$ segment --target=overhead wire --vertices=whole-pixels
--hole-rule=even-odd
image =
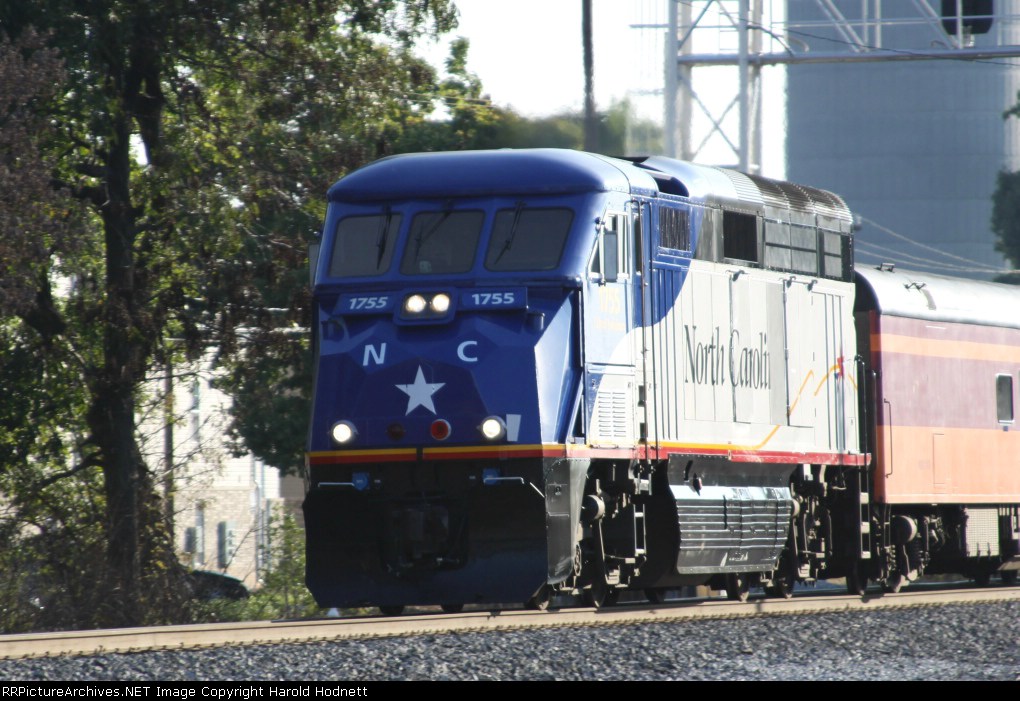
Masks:
[[[865,258],[872,262],[900,264],[910,268],[916,268],[949,275],[958,275],[970,273],[988,275],[1003,275],[1020,273],[1017,269],[956,266],[949,266],[935,262],[925,262],[925,259],[918,259],[900,254],[892,256],[873,252],[861,247],[859,243],[855,241],[855,259]]]
[[[950,271],[961,273],[966,272],[980,272],[999,273],[1000,269],[982,265],[978,267],[959,265],[941,262],[935,259],[912,255],[896,249],[864,241],[859,238],[854,241],[855,251],[888,262],[899,262],[910,261],[911,265],[916,265],[932,269]]]
[[[936,247],[915,240],[859,214],[860,220],[889,236],[913,245],[930,252],[964,264],[952,263],[915,255],[865,240],[858,236],[854,240],[855,249],[864,255],[886,262],[900,262],[898,261],[888,261],[888,256],[883,257],[883,252],[888,252],[899,258],[911,261],[915,264],[931,269],[959,273],[1014,274],[1020,270],[994,266],[980,261],[953,254]],[[869,248],[880,252],[869,251]]]
[[[915,240],[905,235],[901,234],[870,219],[862,215],[858,215],[861,221],[865,222],[882,232],[888,235],[926,250],[951,259],[977,266],[982,266],[987,267],[992,271],[997,271],[997,269],[990,265],[976,260],[953,254],[938,248]]]
[[[792,29],[788,23],[785,29],[787,34],[805,38],[809,38],[855,48],[871,50],[879,50],[907,56],[917,56],[926,60],[958,61],[1010,67],[1020,67],[1020,63],[1016,62],[997,59],[975,58],[964,56],[955,56],[949,53],[943,56],[934,56],[927,52],[918,50],[887,48],[864,42],[855,42],[796,29]],[[765,27],[749,24],[750,27],[764,31]],[[1016,16],[1009,16],[1014,20],[1020,19]]]

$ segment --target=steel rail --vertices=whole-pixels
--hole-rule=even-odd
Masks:
[[[0,637],[0,659],[56,657],[267,644],[300,643],[460,632],[476,632],[531,628],[617,625],[750,616],[873,610],[921,606],[998,602],[1020,600],[1020,588],[990,587],[979,589],[928,591],[909,591],[893,594],[869,591],[864,597],[821,595],[796,596],[791,599],[752,599],[744,603],[721,600],[690,600],[657,604],[624,605],[599,609],[575,608],[539,612],[522,610],[472,611],[455,614],[422,614],[394,617],[367,616],[350,618],[206,624],[4,635]]]

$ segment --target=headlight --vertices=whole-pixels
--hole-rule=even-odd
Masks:
[[[449,296],[444,293],[439,293],[432,297],[430,305],[432,311],[439,314],[444,314],[449,310],[451,301]]]
[[[340,445],[344,445],[353,441],[357,433],[353,425],[347,421],[341,421],[334,424],[331,429],[331,436],[336,443]]]
[[[414,294],[406,298],[404,304],[404,311],[409,314],[420,314],[426,307],[426,300],[422,295]]]
[[[452,308],[453,302],[450,294],[443,292],[430,293],[429,292],[407,294],[403,301],[400,313],[401,318],[416,321],[425,321],[445,318]]]
[[[504,421],[498,417],[493,416],[484,419],[479,428],[483,436],[488,440],[493,441],[501,439],[506,436],[506,427]]]

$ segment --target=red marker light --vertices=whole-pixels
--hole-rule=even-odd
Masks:
[[[430,425],[430,433],[433,439],[441,441],[447,439],[451,432],[451,425],[445,420],[441,419],[437,419]]]

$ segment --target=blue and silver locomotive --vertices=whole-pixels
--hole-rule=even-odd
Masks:
[[[752,582],[786,595],[795,580],[850,574],[869,546],[859,422],[850,213],[838,197],[824,191],[659,157],[624,160],[557,149],[395,155],[345,176],[330,189],[328,213],[314,272],[316,383],[309,443],[306,518],[309,588],[322,606],[376,605],[393,612],[404,605],[526,602],[541,608],[555,593],[572,593],[597,606],[630,588],[656,596],[665,589],[714,580],[739,596]],[[820,499],[847,499],[849,517],[827,524],[812,515]]]

